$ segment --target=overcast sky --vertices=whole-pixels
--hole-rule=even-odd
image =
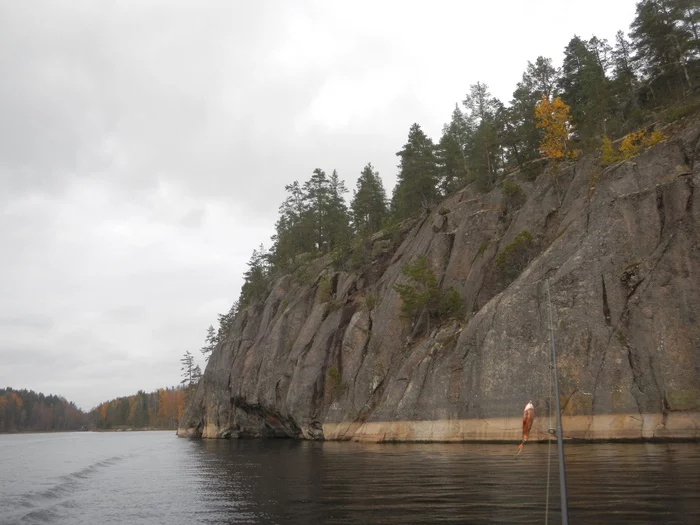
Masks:
[[[268,243],[287,182],[307,179],[315,167],[338,171],[352,189],[362,167],[370,160],[378,169],[390,194],[396,176],[396,157],[414,121],[436,139],[454,106],[477,80],[488,83],[493,94],[507,102],[528,61],[545,54],[560,64],[564,47],[573,35],[612,38],[618,29],[627,29],[634,15],[634,0],[613,0],[371,1],[72,1],[0,0],[0,385],[63,395],[85,409],[114,397],[178,383],[180,357],[187,349],[199,354],[207,326],[237,298],[246,261],[259,242]]]

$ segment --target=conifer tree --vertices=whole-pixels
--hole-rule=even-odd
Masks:
[[[470,134],[469,126],[462,111],[456,103],[450,122],[443,127],[441,138],[436,148],[436,157],[438,169],[438,175],[441,193],[446,195],[466,183],[468,170],[467,155],[467,150]]]
[[[306,207],[307,220],[309,221],[309,227],[313,233],[314,244],[314,248],[319,251],[326,251],[328,243],[328,225],[325,220],[329,207],[328,203],[329,199],[329,181],[324,171],[317,167],[313,172],[309,180],[304,183],[304,199]]]
[[[242,286],[239,300],[239,304],[244,307],[263,299],[269,283],[268,278],[270,270],[269,257],[262,244],[254,251],[248,263],[248,268],[244,274],[244,283]]]
[[[562,100],[570,107],[573,122],[579,138],[584,139],[606,134],[605,124],[610,112],[612,98],[608,80],[605,75],[605,70],[609,65],[609,53],[607,43],[599,40],[595,37],[587,42],[575,35],[566,47],[561,76],[559,82]]]
[[[635,18],[631,25],[631,38],[636,51],[635,60],[649,83],[662,76],[682,78],[688,87],[692,89],[692,83],[687,68],[687,60],[694,52],[693,32],[696,26],[694,21],[699,9],[692,4],[684,10],[684,2],[676,0],[642,0],[637,5]],[[687,19],[688,23],[683,22]]]
[[[411,215],[422,208],[432,206],[437,200],[438,195],[437,186],[437,166],[432,139],[428,138],[416,122],[410,129],[408,139],[402,150],[396,153],[400,159],[398,176],[391,203],[392,212],[395,218],[402,219]]]
[[[506,136],[505,141],[512,150],[512,155],[518,164],[538,157],[541,138],[541,133],[537,128],[533,117],[535,108],[543,96],[549,98],[553,95],[558,76],[558,71],[553,65],[551,59],[540,56],[536,59],[535,63],[529,62],[520,82],[516,86],[507,116],[505,120]]]
[[[205,344],[200,350],[204,357],[207,362],[210,356],[213,350],[218,342],[218,336],[212,324],[207,329],[207,334],[205,338]]]
[[[218,314],[219,327],[217,331],[216,337],[217,343],[226,339],[233,324],[236,314],[238,313],[239,305],[238,301],[235,301],[228,312],[224,314]]]
[[[315,250],[315,238],[312,221],[310,220],[304,191],[298,181],[294,181],[293,183],[285,186],[288,196],[279,208],[280,216],[275,226],[276,233],[273,237],[273,262],[277,267],[286,268],[292,262],[297,255]]]
[[[345,200],[343,196],[348,191],[343,180],[339,178],[337,171],[333,170],[328,185],[328,196],[326,205],[325,218],[328,237],[326,245],[326,250],[332,250],[337,247],[348,243],[350,238],[350,219],[349,214]]]
[[[193,374],[195,369],[194,358],[190,351],[186,351],[183,356],[180,360],[181,365],[181,383],[183,386],[188,387],[193,385]]]
[[[502,156],[499,134],[499,128],[496,117],[502,105],[498,100],[492,97],[486,84],[478,82],[470,87],[470,92],[463,102],[466,110],[465,115],[469,126],[473,131],[468,149],[469,171],[478,188],[484,191],[490,189],[495,182]]]
[[[375,170],[370,162],[364,168],[358,178],[351,203],[351,207],[354,229],[358,234],[373,233],[380,229],[387,213],[386,194],[379,174]]]
[[[616,35],[615,46],[612,53],[614,90],[616,94],[618,107],[622,108],[628,100],[634,103],[633,94],[636,84],[636,76],[633,65],[631,44],[627,39],[623,31],[618,31]]]

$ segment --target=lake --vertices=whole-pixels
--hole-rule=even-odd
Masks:
[[[521,458],[513,459],[514,445],[454,444],[367,444],[278,440],[252,441],[193,441],[176,438],[172,432],[86,433],[0,435],[0,524],[169,524],[218,523],[277,524],[337,523],[341,524],[496,523],[527,524],[544,523],[545,513],[548,445],[528,443]],[[621,524],[626,523],[700,524],[700,443],[666,444],[569,444],[566,451],[571,523]],[[556,449],[553,445],[549,523],[560,523]]]

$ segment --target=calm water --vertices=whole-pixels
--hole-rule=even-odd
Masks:
[[[362,524],[385,523],[543,523],[546,495],[547,445],[528,444],[521,459],[513,459],[514,446],[490,445],[370,445],[281,441],[193,441],[177,439],[172,432],[86,433],[0,436],[0,524],[106,524],[281,523],[347,523]],[[700,523],[700,444],[571,445],[566,449],[571,523],[619,524],[624,523]],[[555,447],[552,448],[552,524],[559,520]]]

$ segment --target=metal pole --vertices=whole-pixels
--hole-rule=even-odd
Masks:
[[[553,322],[549,282],[547,279],[546,284],[549,309],[549,318],[551,341],[551,355],[554,378],[554,384],[555,402],[557,417],[557,423],[556,432],[558,448],[558,460],[561,502],[562,525],[568,525],[568,502],[566,483],[566,475],[563,448],[562,433],[561,412],[558,385],[558,379],[556,355],[554,337],[554,329]]]

